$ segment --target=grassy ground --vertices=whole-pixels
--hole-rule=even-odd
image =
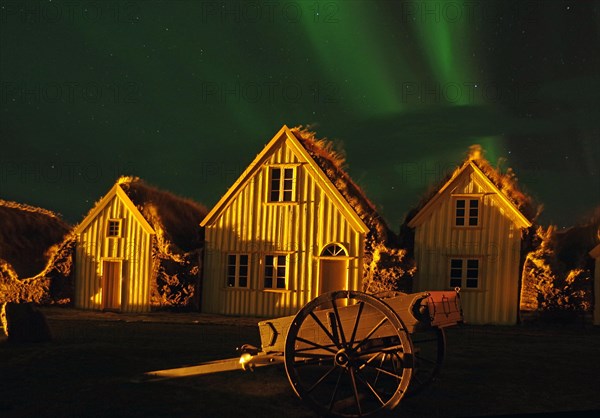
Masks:
[[[157,314],[142,316],[91,313],[47,308],[46,313],[55,338],[52,343],[12,345],[0,338],[0,417],[265,417],[310,417],[314,416],[294,394],[281,367],[264,367],[252,373],[232,372],[155,382],[135,383],[135,378],[147,371],[188,365],[210,360],[237,356],[234,348],[244,343],[260,344],[255,320],[216,317],[197,314]],[[403,400],[393,415],[406,418],[499,415],[600,409],[600,329],[589,327],[487,327],[466,326],[448,330],[448,358],[440,380],[423,393]]]

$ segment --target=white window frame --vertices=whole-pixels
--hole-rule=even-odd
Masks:
[[[228,288],[237,288],[246,289],[250,287],[250,254],[246,253],[230,253],[227,254],[225,270],[225,286]],[[245,286],[240,284],[241,278],[245,278],[246,282]],[[246,275],[241,274],[242,267],[246,267]],[[241,264],[242,257],[246,257],[246,264]],[[233,276],[230,272],[231,267],[234,267]],[[231,264],[231,260],[232,256],[234,258],[234,262],[235,263]],[[229,282],[232,277],[233,279],[233,283]]]
[[[106,225],[106,237],[109,238],[121,238],[123,235],[122,227],[123,225],[122,219],[108,219]],[[114,224],[118,225],[118,233],[116,234],[112,234],[111,231],[112,231],[111,226]]]
[[[268,173],[267,203],[272,203],[287,204],[296,202],[297,166],[295,165],[275,165],[269,166]],[[279,176],[278,183],[274,189],[274,181],[273,174],[275,170],[279,171]],[[291,188],[286,187],[286,181],[291,181]],[[286,176],[289,169],[291,173],[291,178]],[[290,194],[289,198],[285,198],[287,193]]]
[[[450,256],[448,263],[448,282],[449,288],[454,288],[458,287],[462,290],[477,290],[481,288],[482,272],[482,259],[478,257],[469,256],[471,257]],[[453,266],[453,261],[461,261],[461,267]],[[476,277],[469,277],[469,273],[474,270],[476,271]],[[477,261],[477,268],[468,265],[473,261]],[[476,286],[469,285],[471,280],[476,280]],[[460,268],[460,277],[455,275]],[[452,282],[460,279],[460,285],[454,282]]]
[[[459,196],[454,196],[453,205],[453,226],[457,228],[477,228],[481,227],[482,200],[480,195],[461,195]],[[464,208],[458,208],[458,201],[464,201]],[[458,225],[458,219],[463,218],[463,225]],[[471,219],[476,219],[476,225],[471,225]],[[464,210],[462,216],[459,216],[459,210]],[[474,208],[472,202],[478,202]],[[472,211],[476,211],[476,215],[472,215]]]
[[[264,256],[263,275],[263,289],[268,290],[287,290],[288,281],[289,261],[288,255],[279,253],[280,254],[275,253],[273,254],[267,254]],[[273,257],[273,264],[268,264],[267,261],[269,257]],[[280,275],[277,271],[281,268],[284,268],[284,274]],[[269,268],[273,269],[271,275],[267,275],[267,269]],[[271,280],[271,285],[267,287],[267,280]],[[283,286],[279,286],[279,280],[283,280]],[[282,267],[280,262],[282,259],[284,263]]]

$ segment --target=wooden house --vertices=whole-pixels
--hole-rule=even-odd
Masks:
[[[122,177],[95,206],[75,229],[77,240],[75,257],[74,304],[77,308],[131,312],[147,312],[153,307],[169,305],[169,286],[174,279],[186,294],[195,290],[181,281],[187,270],[199,270],[198,257],[187,260],[187,256],[200,247],[202,240],[198,223],[207,213],[200,205],[148,186],[136,178]]]
[[[300,131],[283,126],[252,162],[201,223],[205,230],[205,243],[202,311],[230,315],[282,316],[295,314],[302,306],[320,294],[330,290],[349,289],[361,289],[363,284],[366,237],[370,233],[386,235],[387,227],[360,190],[315,141],[302,135]]]
[[[475,323],[515,324],[518,316],[522,230],[533,225],[516,204],[491,177],[489,164],[484,172],[476,159],[467,159],[432,197],[428,199],[409,221],[408,226],[414,229],[414,249],[417,271],[413,284],[415,291],[461,288],[461,297],[466,322]]]
[[[594,272],[594,284],[593,291],[594,297],[593,320],[594,325],[600,325],[600,244],[596,245],[589,253],[591,257],[595,259]],[[600,229],[598,233],[600,239]]]

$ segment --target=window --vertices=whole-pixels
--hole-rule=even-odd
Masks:
[[[341,245],[335,244],[330,244],[323,249],[321,256],[330,257],[347,256],[346,251]]]
[[[464,226],[475,227],[479,225],[479,199],[457,199],[455,202],[455,226]]]
[[[246,254],[229,254],[227,258],[227,287],[240,287],[244,288],[248,287],[249,261],[249,256]]]
[[[471,289],[475,289],[479,287],[479,259],[464,259],[459,258],[450,260],[450,287],[457,287]]]
[[[286,255],[267,255],[265,258],[264,285],[264,289],[286,289]]]
[[[290,202],[294,200],[295,188],[295,167],[272,167],[270,170],[270,176],[269,199],[270,202]]]
[[[107,227],[106,236],[109,237],[120,237],[121,235],[121,220],[117,219],[112,219],[107,221]]]

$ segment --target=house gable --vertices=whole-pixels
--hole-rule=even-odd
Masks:
[[[215,222],[231,203],[241,192],[244,188],[263,168],[269,159],[280,149],[285,145],[289,148],[296,158],[298,163],[304,166],[309,174],[313,177],[321,189],[343,214],[357,232],[366,233],[369,229],[333,184],[287,126],[284,125],[252,162],[226,193],[206,216],[199,226],[205,227]]]
[[[115,198],[119,199],[145,232],[149,234],[154,234],[155,232],[153,228],[143,216],[131,200],[117,182],[110,190],[96,205],[80,224],[76,226],[74,230],[75,234],[79,235],[84,232],[97,217]]]
[[[491,196],[494,202],[501,210],[519,228],[529,228],[532,224],[508,198],[472,161],[468,161],[443,185],[433,198],[431,198],[419,212],[409,221],[408,226],[412,228],[418,227],[428,220],[433,212],[439,208],[446,200],[451,198],[454,194],[482,194],[487,196]]]

